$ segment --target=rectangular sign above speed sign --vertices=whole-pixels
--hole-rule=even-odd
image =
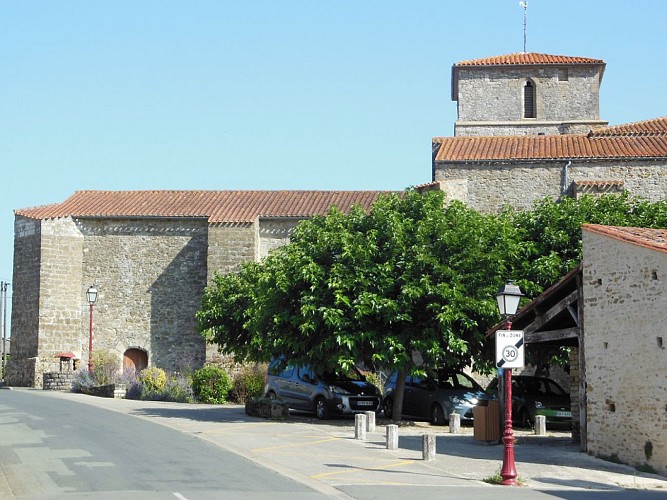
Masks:
[[[499,368],[524,368],[524,332],[520,330],[498,330],[496,333],[496,366]]]

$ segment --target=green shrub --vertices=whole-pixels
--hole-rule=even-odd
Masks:
[[[100,386],[115,383],[120,376],[120,364],[118,356],[109,351],[93,351],[92,362],[93,362],[92,381],[94,386]]]
[[[153,399],[149,397],[144,398],[144,395],[158,394],[162,392],[166,385],[167,379],[165,371],[163,369],[155,367],[149,367],[141,371],[138,378],[138,381],[141,386],[142,399]]]
[[[162,392],[162,400],[167,401],[183,403],[189,403],[194,402],[194,394],[190,380],[190,378],[178,375],[168,377],[168,380]]]
[[[239,373],[234,376],[232,387],[228,398],[235,403],[243,404],[250,400],[254,397],[262,395],[264,387],[264,380],[266,367],[263,365],[245,366]]]
[[[218,366],[212,365],[208,365],[195,371],[192,377],[192,386],[195,396],[200,402],[207,403],[217,404],[226,402],[228,394],[231,388],[231,381],[225,370]]]

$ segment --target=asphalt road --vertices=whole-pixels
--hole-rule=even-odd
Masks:
[[[127,498],[131,497],[151,499],[274,498],[306,499],[325,498],[322,494],[201,439],[134,417],[63,399],[42,397],[39,392],[0,390],[0,498]]]
[[[25,389],[0,391],[0,498],[58,499],[73,498],[117,499],[122,498],[197,500],[202,499],[275,499],[404,500],[412,498],[441,498],[475,500],[654,500],[667,498],[667,482],[663,477],[641,474],[630,467],[606,462],[579,452],[566,438],[534,438],[522,434],[517,443],[517,467],[525,487],[492,486],[480,481],[498,469],[501,447],[475,442],[470,435],[451,435],[444,428],[416,427],[401,428],[398,451],[386,450],[382,425],[365,440],[354,439],[354,420],[344,419],[322,422],[309,416],[293,415],[287,421],[279,422],[248,417],[239,405],[200,405],[106,399],[68,393]],[[423,432],[435,434],[438,451],[435,461],[423,461],[419,445]]]

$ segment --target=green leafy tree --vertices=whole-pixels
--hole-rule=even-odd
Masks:
[[[368,366],[397,371],[399,375],[393,414],[401,418],[402,392],[406,374],[430,366],[462,367],[477,358],[484,341],[483,333],[498,317],[493,295],[499,284],[509,277],[508,264],[517,248],[516,228],[504,218],[480,214],[457,202],[446,204],[441,192],[418,193],[409,189],[401,196],[391,195],[380,198],[367,213],[358,206],[347,215],[334,208],[325,216],[302,222],[297,228],[289,244],[274,251],[261,264],[247,264],[237,275],[217,276],[205,293],[199,318],[201,331],[224,352],[233,354],[239,361],[267,361],[270,357],[281,356],[291,362],[312,364],[316,370],[346,369],[360,361]]]

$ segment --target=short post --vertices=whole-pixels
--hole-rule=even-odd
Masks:
[[[373,411],[367,411],[365,412],[367,424],[366,428],[367,432],[374,432],[376,428],[376,413]]]
[[[535,435],[542,436],[546,435],[546,416],[542,415],[536,415],[535,420],[535,427],[534,429]]]
[[[435,436],[432,434],[422,434],[422,450],[423,460],[430,461],[435,460],[436,449],[436,445]]]
[[[457,434],[460,433],[461,426],[460,419],[460,414],[454,412],[450,414],[449,419],[449,432],[453,434]]]
[[[392,424],[386,425],[386,448],[389,450],[398,450],[398,425]]]
[[[355,414],[355,439],[360,440],[366,440],[366,429],[367,425],[366,420],[366,414]]]

